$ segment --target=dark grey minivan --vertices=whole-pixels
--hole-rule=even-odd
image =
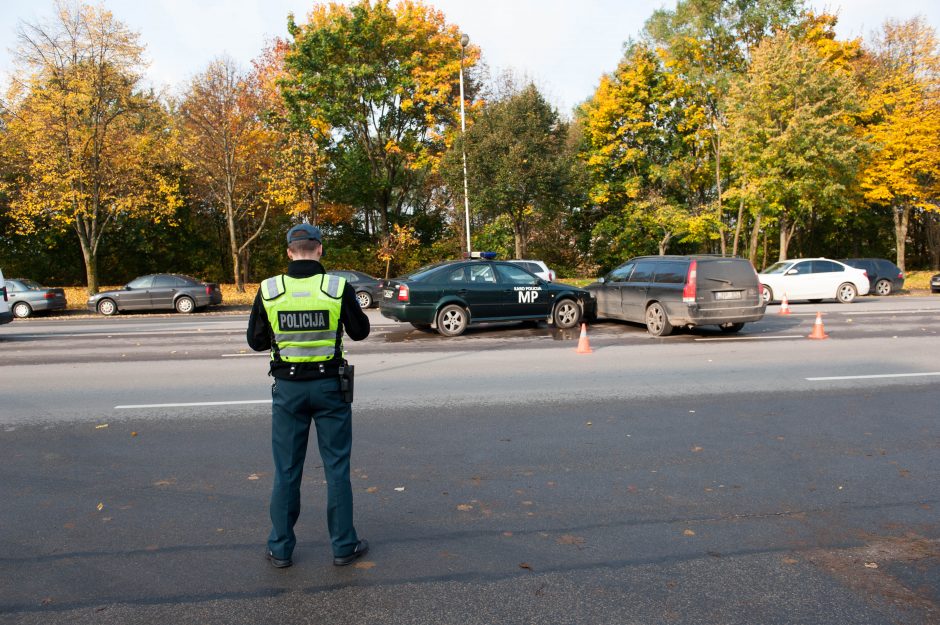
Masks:
[[[756,271],[747,259],[700,255],[684,256],[649,256],[633,258],[586,287],[596,298],[597,317],[644,323],[652,336],[667,336],[675,327],[716,325],[726,332],[738,332],[749,322],[759,321],[764,315],[766,304],[763,300]]]

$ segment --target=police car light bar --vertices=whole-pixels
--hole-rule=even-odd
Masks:
[[[463,256],[465,258],[478,259],[491,260],[495,259],[497,255],[496,252],[481,252],[478,251],[474,252],[464,253]]]

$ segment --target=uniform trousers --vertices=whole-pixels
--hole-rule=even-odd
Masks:
[[[327,486],[327,522],[334,557],[348,556],[356,549],[358,538],[353,523],[353,500],[350,479],[350,460],[352,439],[351,404],[343,402],[338,376],[322,379],[301,381],[277,379],[272,386],[272,437],[275,472],[270,507],[272,528],[268,541],[269,550],[276,558],[289,560],[296,544],[294,526],[300,514],[300,490],[310,431],[311,421],[314,423]]]

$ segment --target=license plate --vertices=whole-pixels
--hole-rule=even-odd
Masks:
[[[393,296],[393,290],[389,290],[388,289],[384,290],[384,297],[387,298],[392,298]]]
[[[739,300],[742,298],[741,291],[720,291],[715,293],[715,300]]]

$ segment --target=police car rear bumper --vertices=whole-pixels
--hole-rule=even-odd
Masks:
[[[412,304],[387,303],[384,299],[380,304],[380,311],[383,316],[400,322],[408,322],[433,323],[435,310],[433,306],[416,306]]]

